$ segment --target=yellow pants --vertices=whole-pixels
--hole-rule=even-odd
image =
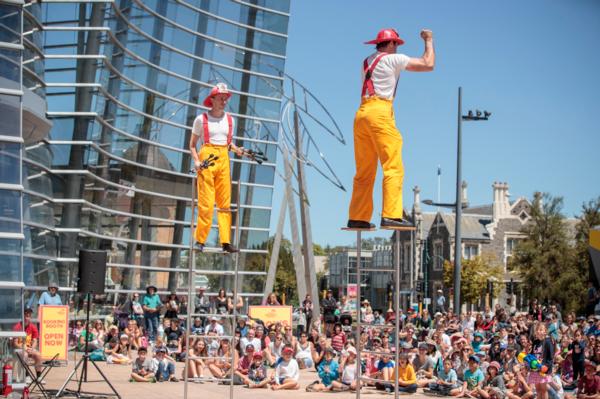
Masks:
[[[383,170],[383,203],[382,216],[388,218],[402,218],[403,214],[402,190],[403,184],[404,170],[401,153],[403,140],[401,134],[396,128],[392,100],[386,100],[379,98],[374,97],[363,100],[355,116],[354,125],[354,145],[356,172],[353,183],[353,190],[348,219],[366,221],[370,221],[373,210],[373,187],[377,171],[378,159],[381,163]]]
[[[198,216],[197,225],[194,236],[199,243],[205,243],[211,229],[215,202],[217,206],[217,216],[219,231],[219,236],[221,244],[230,243],[231,225],[231,214],[230,210],[231,194],[230,162],[227,146],[220,146],[209,144],[204,144],[200,150],[199,156],[200,160],[207,159],[211,153],[219,158],[215,161],[215,165],[201,171],[198,176],[197,182],[198,204]]]

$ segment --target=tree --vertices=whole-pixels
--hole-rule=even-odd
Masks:
[[[322,247],[321,245],[314,243],[313,244],[313,254],[316,256],[324,256],[328,255],[327,250]]]
[[[502,281],[503,277],[503,266],[490,254],[485,254],[471,259],[463,259],[461,262],[462,266],[461,271],[461,291],[460,293],[461,301],[471,304],[475,304],[480,300],[482,293],[486,292],[488,281],[497,282]],[[448,286],[452,286],[453,282],[454,262],[444,261],[444,283]],[[498,296],[502,288],[500,284],[494,284],[494,296]]]
[[[296,273],[293,258],[291,242],[282,237],[277,264],[274,286],[274,291],[280,299],[284,292],[286,296],[286,304],[298,303],[298,298],[296,278]],[[274,241],[274,237],[270,237],[268,245],[268,251],[269,255],[267,261],[269,265]]]
[[[585,279],[576,266],[574,260],[574,249],[569,243],[565,218],[561,212],[563,203],[562,197],[554,197],[547,193],[535,193],[531,209],[531,220],[521,229],[525,236],[519,243],[515,249],[511,263],[520,276],[522,280],[527,293],[530,298],[537,298],[543,301],[553,300],[558,302],[564,310],[569,311],[578,310],[585,287]]]

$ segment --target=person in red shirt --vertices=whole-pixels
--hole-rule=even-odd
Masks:
[[[39,333],[37,327],[31,322],[33,311],[29,308],[24,309],[24,323],[19,322],[14,325],[13,331],[24,331],[26,334],[25,338],[20,337],[13,339],[13,344],[16,349],[21,349],[25,359],[29,358],[33,360],[34,362],[36,373],[38,378],[40,377],[42,370],[42,359],[40,353],[36,350],[39,339]]]
[[[577,396],[565,394],[565,399],[596,399],[600,398],[600,376],[596,375],[596,364],[586,359],[585,364],[585,371],[583,376],[579,378],[577,386]]]
[[[340,323],[336,323],[334,326],[334,330],[332,335],[331,338],[331,345],[333,349],[334,349],[340,354],[344,348],[345,345],[347,340],[346,337],[345,333],[343,331]]]
[[[252,385],[252,381],[248,377],[249,370],[253,362],[255,350],[254,346],[251,344],[247,344],[245,350],[245,355],[240,358],[238,362],[237,368],[234,375],[234,384],[238,385]]]

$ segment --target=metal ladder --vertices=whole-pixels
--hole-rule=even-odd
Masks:
[[[400,290],[399,292],[402,260],[399,232],[404,231],[411,231],[411,245],[414,238],[414,233],[416,229],[413,227],[406,227],[396,228],[392,227],[382,228],[386,230],[393,230],[397,232],[396,246],[394,266],[392,269],[378,268],[369,268],[363,270],[362,263],[362,233],[376,231],[376,228],[349,228],[345,227],[341,230],[356,232],[357,254],[357,268],[356,272],[357,280],[357,318],[355,336],[357,356],[356,372],[357,380],[356,399],[360,399],[361,394],[362,382],[366,378],[362,376],[362,353],[373,355],[381,355],[385,353],[381,352],[363,350],[360,340],[361,332],[363,327],[374,328],[385,328],[385,326],[379,326],[365,323],[361,323],[361,313],[360,309],[361,291],[361,275],[363,271],[371,271],[390,273],[394,273],[394,278],[396,291],[394,296],[395,318],[395,366],[397,371],[399,360],[399,346]],[[399,395],[399,385],[396,371],[394,381],[394,398],[398,399]],[[369,378],[368,381],[373,382],[389,383],[390,381]]]
[[[237,199],[238,204],[236,209],[230,209],[231,213],[235,212],[235,244],[238,245],[238,252],[234,254],[235,258],[233,274],[234,278],[233,289],[233,314],[198,314],[194,313],[194,308],[193,301],[195,293],[193,288],[194,282],[194,276],[197,274],[214,274],[214,270],[204,270],[195,268],[195,252],[194,247],[195,215],[197,175],[194,171],[192,178],[191,212],[190,227],[190,238],[188,262],[188,302],[186,332],[186,351],[184,371],[184,399],[188,399],[189,369],[189,364],[191,359],[189,355],[190,345],[190,338],[201,338],[208,337],[208,333],[191,335],[192,318],[197,317],[218,317],[228,319],[231,323],[231,335],[222,335],[217,338],[228,338],[230,341],[231,363],[230,376],[222,379],[208,378],[203,378],[202,381],[217,381],[221,383],[229,383],[229,398],[234,399],[235,345],[235,328],[237,324],[238,314],[237,304],[238,302],[238,290],[239,260],[241,248],[239,248],[240,234],[240,180],[237,181],[238,194]],[[207,251],[205,248],[205,253],[217,253],[221,251]],[[233,256],[231,255],[223,254],[223,256]]]

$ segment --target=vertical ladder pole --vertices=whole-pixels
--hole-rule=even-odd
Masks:
[[[398,373],[400,348],[399,335],[400,313],[400,288],[401,258],[400,231],[396,230],[396,249],[395,288],[395,329],[394,327],[395,335],[395,367],[396,372],[394,378],[394,398],[398,399],[399,394]]]
[[[361,230],[357,230],[357,265],[356,269],[357,283],[357,303],[356,307],[357,313],[357,328],[355,333],[356,339],[357,352],[356,369],[357,380],[356,395],[356,399],[360,399],[360,394],[362,386],[361,383],[361,346],[360,342],[361,332],[361,311],[360,307],[361,295],[361,251],[362,241]]]
[[[229,394],[230,399],[234,399],[234,375],[235,353],[235,329],[237,325],[238,284],[239,268],[239,262],[241,250],[240,243],[240,219],[241,205],[240,201],[241,197],[241,176],[238,178],[237,185],[238,192],[237,199],[235,242],[238,247],[238,251],[235,256],[234,271],[233,303],[233,314],[231,319],[232,327],[231,331],[232,335],[230,347],[231,353],[230,385]]]
[[[190,216],[190,236],[188,260],[188,293],[186,339],[186,349],[189,354],[190,345],[191,323],[191,315],[193,311],[192,285],[194,280],[194,266],[195,262],[194,249],[194,219],[196,195],[197,171],[192,177],[191,213]],[[189,366],[190,358],[189,360],[189,355],[185,357],[184,376],[184,399],[187,399],[188,394]]]

